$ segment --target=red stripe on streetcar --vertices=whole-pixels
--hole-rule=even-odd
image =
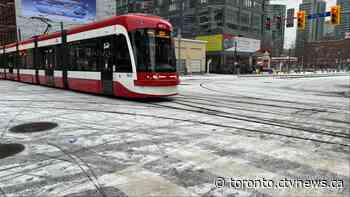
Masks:
[[[148,98],[165,97],[177,95],[177,93],[165,95],[148,94],[136,93],[129,90],[120,83],[118,82],[114,82],[113,84],[114,94],[117,96],[132,98]]]
[[[34,83],[34,75],[28,74],[20,74],[20,81],[28,83]]]
[[[101,93],[102,91],[101,84],[100,80],[81,79],[72,78],[69,78],[68,80],[69,88],[73,90],[84,91],[84,92],[97,93]]]
[[[61,77],[54,77],[54,83],[55,87],[62,88],[64,87],[63,82],[63,78]]]
[[[177,73],[155,73],[147,72],[143,72],[141,73],[137,73],[137,80],[133,81],[136,86],[175,86],[179,84],[180,82],[179,77]]]

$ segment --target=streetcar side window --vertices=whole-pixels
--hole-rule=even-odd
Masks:
[[[116,72],[127,73],[132,73],[132,67],[129,50],[128,47],[126,38],[124,35],[120,34],[121,35],[117,35],[115,40],[116,58]]]
[[[55,50],[53,47],[46,47],[44,48],[40,48],[40,56],[42,57],[41,60],[40,65],[41,69],[51,69],[55,68],[56,63],[56,59]]]
[[[11,52],[13,53],[9,53],[7,56],[8,58],[7,67],[9,68],[9,72],[12,73],[13,73],[15,67],[16,61],[16,54],[15,52]]]
[[[26,52],[23,51],[19,51],[18,54],[18,67],[22,69],[25,68],[25,57],[24,53]]]
[[[88,40],[79,42],[71,43],[69,49],[69,63],[71,67],[71,70],[78,71],[97,71],[99,70],[98,65],[99,55],[99,51],[98,40],[96,39],[90,39]]]
[[[5,66],[4,61],[4,57],[5,55],[4,54],[0,54],[0,68],[4,68]]]
[[[20,60],[20,64],[21,68],[30,69],[34,68],[33,67],[33,49],[26,49],[28,50],[24,50],[19,52]]]
[[[33,69],[34,67],[34,55],[33,51],[34,51],[33,49],[29,49],[28,48],[27,53],[25,57],[26,57],[26,61],[25,59],[27,69]]]

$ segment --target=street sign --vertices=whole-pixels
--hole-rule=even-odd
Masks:
[[[295,10],[293,7],[292,9],[288,9],[287,12],[287,22],[286,26],[289,27],[294,27],[294,16]]]
[[[307,15],[309,16],[307,17],[309,20],[317,18],[321,18],[330,16],[332,14],[329,12],[325,12],[323,13],[319,13]]]

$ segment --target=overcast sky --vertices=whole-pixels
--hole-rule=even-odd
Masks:
[[[291,44],[295,42],[296,34],[296,28],[287,28],[285,32],[285,41],[284,46],[285,48],[289,48],[291,45]],[[297,12],[298,8],[299,10],[299,4],[303,1],[301,0],[270,0],[271,4],[282,4],[287,5],[287,9],[291,8],[295,8]],[[328,11],[330,6],[332,6],[336,4],[336,0],[319,0],[327,2],[327,11]],[[296,26],[296,23],[295,24]]]

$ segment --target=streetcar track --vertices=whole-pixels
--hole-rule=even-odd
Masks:
[[[266,114],[281,115],[285,117],[287,116],[290,118],[296,118],[294,117],[301,118],[306,118],[304,117],[306,116],[293,113],[293,116],[287,115],[284,113],[279,113],[266,110],[267,111],[260,110],[248,109],[244,109],[241,107],[237,107],[227,106],[227,104],[220,105],[207,103],[191,101],[191,100],[177,98],[174,100],[179,100],[183,101],[187,103],[191,103],[195,104],[204,105],[207,107],[214,107],[230,109],[238,110],[243,111],[254,112]],[[319,126],[330,127],[339,129],[343,129],[347,130],[348,128],[341,127],[332,125],[333,126],[321,124],[316,124]],[[284,122],[286,120],[279,120]],[[333,121],[329,120],[327,121],[331,122]],[[350,122],[348,123],[349,125],[350,123]],[[176,101],[171,101],[174,102]],[[301,123],[303,123],[302,121]]]
[[[280,124],[273,119],[265,119],[252,116],[248,116],[240,114],[239,115],[237,114],[215,110],[197,106],[190,105],[184,103],[174,102],[182,105],[194,108],[205,110],[205,111],[187,109],[183,108],[165,105],[157,104],[152,104],[154,105],[166,107],[173,109],[185,111],[192,112],[200,113],[208,115],[213,115],[219,117],[233,119],[243,121],[256,123],[273,126],[277,126],[279,127],[293,129],[315,134],[321,134],[330,136],[335,137],[350,139],[350,134],[346,133],[335,133],[327,131],[320,131],[310,130],[310,128],[297,127],[296,125],[284,123],[284,125]],[[235,117],[229,116],[227,115],[233,115],[237,117]],[[256,120],[252,120],[248,119],[249,118],[253,119],[254,118]],[[213,113],[204,112],[209,111]],[[223,114],[228,114],[226,115],[221,115]],[[222,114],[217,114],[220,113]]]
[[[116,114],[120,114],[134,116],[139,116],[155,118],[161,119],[174,120],[185,122],[189,122],[196,123],[204,125],[208,125],[213,126],[224,128],[228,128],[247,131],[247,132],[256,133],[266,134],[275,136],[279,136],[288,138],[292,138],[305,141],[311,141],[325,144],[338,145],[348,147],[350,147],[350,144],[339,143],[330,141],[323,140],[312,138],[296,136],[286,134],[278,133],[267,131],[263,131],[254,129],[250,129],[242,127],[238,127],[227,125],[215,123],[211,123],[197,120],[185,119],[169,117],[164,116],[154,115],[139,113],[124,112],[116,111],[101,110],[89,109],[66,108],[52,107],[50,107],[49,109],[61,110],[74,111],[97,112],[106,113]],[[29,108],[40,109],[48,109],[48,108],[40,107],[31,107]]]
[[[56,156],[50,156],[50,159],[41,159],[40,161],[36,160],[38,162],[49,162],[51,159],[51,162],[47,164],[43,165],[39,165],[33,168],[29,169],[25,169],[22,171],[13,172],[13,173],[0,177],[0,180],[4,180],[6,178],[10,176],[12,178],[10,179],[16,178],[25,174],[29,172],[43,168],[51,165],[56,164],[57,161],[54,160],[60,160],[68,162],[71,162],[63,159],[61,158],[65,155],[58,155]],[[125,143],[123,144],[128,144],[131,143],[125,140],[127,139],[123,139],[117,138],[119,139],[115,139],[103,142],[99,144],[94,145],[87,147],[82,147],[70,152],[72,154],[76,155],[76,154],[89,151],[95,155],[101,156],[101,158],[107,159],[106,158],[99,154],[91,150],[105,145],[115,142],[119,141]],[[133,132],[136,128],[136,127],[132,129],[124,129],[121,131],[126,132]],[[24,165],[19,165],[14,167],[8,168],[10,169],[14,169],[26,166],[26,164],[22,164]],[[146,131],[153,128],[151,125],[149,128],[137,129],[142,131]],[[130,139],[130,137],[133,137],[139,135],[139,133],[135,133],[127,138]],[[158,147],[161,153],[161,151],[159,147],[155,142],[149,141],[152,144]],[[44,155],[46,158],[45,154],[37,153],[37,155]],[[0,172],[8,170],[6,169],[1,169]],[[13,175],[18,175],[14,177],[13,176]],[[173,136],[168,136],[171,137]]]
[[[89,180],[94,186],[101,195],[103,197],[107,197],[107,195],[106,195],[98,181],[98,178],[94,172],[88,164],[82,160],[79,156],[72,153],[70,153],[59,146],[55,144],[49,143],[46,144],[56,147],[58,149],[67,156],[73,160],[71,162],[78,166],[81,170],[86,176]],[[89,174],[80,164],[78,160],[79,159],[90,171],[92,175],[95,179],[94,181],[93,179]],[[78,159],[75,158],[76,156]]]
[[[273,107],[278,109],[283,108],[295,110],[304,110],[306,109],[312,111],[318,112],[337,113],[339,113],[335,111],[342,111],[345,113],[350,113],[350,112],[346,111],[343,109],[335,109],[331,108],[327,109],[326,107],[316,108],[306,108],[294,106],[279,105],[275,104],[270,104],[258,102],[246,101],[240,100],[242,99],[246,99],[242,97],[237,97],[237,99],[227,99],[219,97],[222,95],[218,96],[207,96],[209,95],[203,96],[193,96],[181,95],[186,99],[193,99],[200,100],[209,101],[213,102],[214,99],[216,103],[217,101],[215,100],[217,100],[229,103],[231,102],[245,104],[258,106],[262,106]],[[299,104],[305,106],[310,104],[305,103],[303,104]]]
[[[287,122],[283,122],[283,120],[273,119],[267,119],[259,118],[254,116],[250,116],[239,114],[235,114],[233,113],[216,110],[211,109],[198,106],[190,105],[185,103],[181,103],[174,101],[173,102],[175,103],[187,106],[212,112],[212,113],[205,112],[197,110],[192,110],[176,107],[166,105],[156,104],[152,104],[150,105],[161,107],[170,108],[178,110],[184,110],[208,115],[212,115],[220,117],[234,119],[242,121],[252,122],[262,124],[273,126],[276,126],[286,128],[299,130],[311,133],[321,134],[328,135],[333,137],[337,137],[350,138],[350,134],[346,133],[341,133],[337,132],[336,134],[332,132],[326,131],[320,131],[318,130],[316,131],[311,128],[305,127],[297,127],[297,125],[288,123]],[[227,116],[222,114],[233,115],[237,117],[235,117]],[[260,120],[250,120],[247,118],[258,119]],[[282,122],[284,125],[279,124]],[[240,118],[243,117],[245,118]],[[265,122],[268,121],[270,122]],[[340,135],[343,134],[345,135]]]
[[[296,104],[305,106],[306,105],[313,105],[311,106],[322,108],[318,110],[321,112],[324,112],[325,110],[329,111],[328,110],[323,108],[326,108],[331,109],[339,111],[345,111],[344,109],[334,106],[329,106],[325,107],[321,105],[316,105],[312,103],[306,103],[295,101],[280,100],[274,99],[269,99],[263,98],[265,99],[255,97],[247,96],[237,96],[231,93],[220,91],[210,88],[206,87],[204,84],[208,83],[207,82],[203,82],[200,84],[200,88],[201,87],[208,90],[213,92],[220,93],[220,95],[216,95],[214,96],[221,97],[225,97],[232,98],[232,97],[240,99],[240,98],[245,99],[259,100],[276,102],[279,103],[283,103]],[[278,107],[282,107],[278,105],[273,105],[266,104],[267,106]],[[243,103],[250,104],[257,104],[259,103],[249,102],[247,101]],[[234,101],[241,101],[239,100],[227,100],[227,99],[225,100],[230,102]],[[292,109],[303,109],[305,108],[301,108],[295,107]],[[283,107],[287,108],[290,106],[284,106]],[[223,100],[222,98],[219,100]],[[350,113],[350,112],[346,111],[348,113]]]

